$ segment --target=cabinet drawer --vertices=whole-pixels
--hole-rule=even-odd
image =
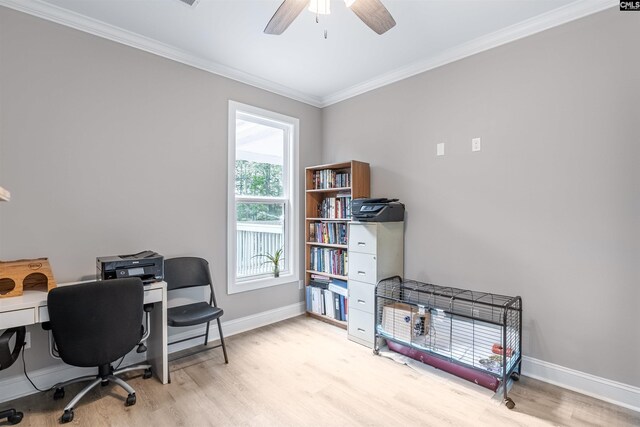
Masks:
[[[145,290],[144,293],[144,303],[146,304],[151,303],[158,302],[162,300],[162,289],[153,289],[151,290]]]
[[[349,312],[353,309],[362,311],[373,314],[374,310],[375,286],[371,284],[354,281],[350,280],[348,285],[349,295],[348,301],[349,305]]]
[[[361,344],[372,347],[374,342],[374,315],[371,313],[367,313],[360,310],[349,310],[348,332],[349,338]]]
[[[22,309],[0,313],[0,329],[5,329],[20,326],[24,326],[36,323],[35,322],[35,308],[25,308],[27,309]]]
[[[377,228],[376,224],[359,224],[351,223],[349,227],[349,251],[361,252],[363,253],[376,254]]]
[[[354,280],[375,285],[377,282],[377,270],[376,255],[354,252],[349,252],[348,266],[349,270],[348,275],[349,280]]]
[[[38,308],[38,322],[41,323],[47,322],[50,320],[47,306],[42,306]]]

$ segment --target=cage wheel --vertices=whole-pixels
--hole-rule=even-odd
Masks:
[[[63,399],[65,395],[65,391],[63,387],[59,388],[56,388],[54,392],[53,398],[54,400],[58,400]]]
[[[374,355],[379,355],[380,353],[381,352],[377,349],[374,349],[373,352]]]
[[[16,412],[15,414],[11,415],[7,418],[10,424],[14,425],[19,423],[22,421],[23,417],[23,413],[21,412]]]
[[[67,423],[72,421],[74,417],[74,413],[73,410],[65,410],[61,418],[61,423]]]
[[[507,408],[511,410],[512,409],[516,406],[515,405],[514,401],[510,398],[506,398],[505,400],[505,404]]]
[[[520,379],[520,374],[516,372],[513,372],[510,377],[513,381],[519,381]]]

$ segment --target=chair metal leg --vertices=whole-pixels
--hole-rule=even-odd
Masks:
[[[128,394],[132,394],[136,392],[135,391],[130,385],[120,378],[113,375],[111,375],[107,378],[111,381],[112,381],[117,384],[125,390],[126,390]]]
[[[210,322],[211,321],[207,322],[206,327],[205,338],[204,343],[205,347],[208,343],[208,339],[210,326]]]
[[[152,366],[149,364],[139,364],[141,365],[137,365],[125,367],[117,370],[113,372],[113,375],[119,375],[126,372],[138,370],[143,370],[150,369]]]
[[[64,411],[72,411],[76,405],[87,393],[98,385],[102,382],[102,378],[96,378],[94,375],[94,380],[84,388],[65,406]]]
[[[79,377],[62,382],[55,384],[52,388],[56,389],[65,387],[71,384],[77,383],[81,382],[92,381],[96,379],[96,375],[86,375],[88,376]]]
[[[222,330],[221,326],[221,322],[219,318],[218,317],[217,322],[219,333],[221,344],[223,351],[225,362],[227,364],[228,364],[228,360],[226,348],[225,344]]]

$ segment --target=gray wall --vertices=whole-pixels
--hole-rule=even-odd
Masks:
[[[297,283],[233,295],[226,295],[227,116],[230,99],[300,118],[300,181],[305,167],[321,161],[321,111],[314,107],[31,16],[0,7],[0,184],[12,191],[12,202],[0,205],[0,259],[49,256],[57,281],[73,281],[95,274],[95,256],[153,249],[167,256],[198,255],[210,260],[218,292],[218,303],[224,308],[226,321],[302,301],[304,296]],[[29,368],[41,365],[34,350]]]
[[[635,40],[640,40],[640,14],[620,13],[615,8],[445,66],[323,109],[323,161],[329,162],[352,158],[372,163],[372,195],[399,197],[407,206],[405,261],[406,276],[441,284],[522,296],[524,304],[525,355],[640,387],[640,291],[640,128],[637,121],[640,104],[640,58]],[[482,137],[482,152],[471,153],[471,138]],[[446,156],[436,157],[436,143],[446,142]]]

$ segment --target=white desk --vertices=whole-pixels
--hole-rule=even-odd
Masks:
[[[168,362],[167,311],[167,299],[166,282],[157,282],[144,287],[144,303],[156,303],[154,308],[151,312],[151,333],[147,341],[147,359],[152,366],[153,372],[163,384],[169,383]],[[30,290],[24,292],[23,296],[0,298],[0,330],[21,326],[27,326],[45,322],[49,320],[47,305],[47,292],[43,291]],[[84,282],[58,284],[58,287],[79,284]]]

